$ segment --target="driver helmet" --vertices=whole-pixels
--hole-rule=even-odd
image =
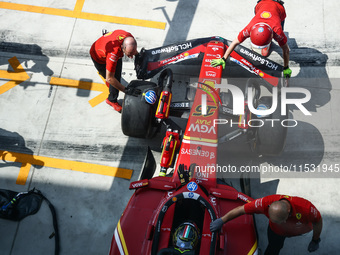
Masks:
[[[188,250],[194,250],[196,247],[198,243],[199,237],[199,231],[195,223],[189,222],[184,222],[178,226],[173,235],[173,246],[181,251]]]
[[[269,51],[271,43],[273,36],[273,31],[271,27],[268,24],[264,23],[256,23],[252,28],[250,33],[250,37],[252,50],[266,57],[269,55]]]

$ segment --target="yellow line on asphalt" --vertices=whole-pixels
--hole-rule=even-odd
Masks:
[[[50,84],[53,85],[63,86],[76,88],[81,89],[97,91],[104,92],[108,91],[108,90],[107,86],[101,83],[96,83],[88,81],[77,80],[67,79],[65,78],[51,77]]]
[[[21,65],[19,61],[16,57],[12,57],[12,58],[8,60],[9,64],[10,64],[14,71],[10,71],[0,70],[0,79],[6,79],[11,80],[6,83],[0,86],[0,95],[15,87],[17,85],[29,79],[30,77],[25,71],[23,67]]]
[[[95,83],[88,81],[77,80],[67,79],[63,78],[51,77],[50,84],[60,86],[71,87],[81,89],[97,91],[102,92],[97,96],[88,101],[92,107],[94,107],[102,102],[107,98],[109,94],[109,90],[107,86],[101,83]],[[4,93],[13,88],[19,84],[29,79],[30,77],[26,72],[16,57],[14,57],[8,60],[14,71],[10,71],[0,70],[0,79],[11,80],[0,86],[0,95]],[[105,83],[105,80],[102,81]]]
[[[21,81],[30,78],[26,72],[19,73],[15,71],[13,72],[4,70],[0,70],[0,78],[3,79],[10,80]]]
[[[90,106],[94,107],[106,100],[109,94],[109,90],[107,86],[103,84],[99,83],[95,83],[86,81],[81,81],[69,79],[53,77],[51,77],[50,84],[53,85],[69,87],[88,90],[98,91],[102,92],[102,93],[93,98],[89,100]]]
[[[68,10],[57,9],[57,8],[44,7],[29,5],[19,4],[15,3],[3,2],[0,1],[0,8],[3,9],[13,10],[20,11],[30,12],[44,14],[61,16],[68,17],[74,17],[74,11]]]
[[[127,179],[131,179],[132,174],[133,170],[129,169],[101,165],[89,163],[60,159],[53,158],[13,152],[5,151],[0,150],[0,157],[3,161],[18,162],[22,164],[17,180],[17,184],[24,185],[27,179],[29,171],[31,165],[35,165],[48,167],[82,172],[109,176],[122,178]]]
[[[22,163],[22,165],[20,169],[19,174],[16,181],[16,184],[21,185],[25,185],[26,182],[29,174],[30,169],[32,165],[28,163]]]
[[[83,6],[85,2],[85,0],[77,0],[74,10],[75,13],[80,13],[82,10]]]
[[[166,23],[160,22],[151,21],[138,19],[121,17],[105,15],[89,13],[81,12],[77,18],[83,19],[99,21],[113,23],[119,24],[136,26],[153,28],[160,29],[164,30],[165,28]]]
[[[85,0],[78,0],[74,9],[75,10],[67,10],[54,8],[37,6],[21,4],[0,1],[0,8],[3,9],[13,10],[44,14],[75,18],[106,22],[121,24],[153,28],[160,29],[165,29],[166,23],[162,22],[153,21],[138,19],[121,17],[105,15],[89,13],[82,12],[83,5]]]
[[[88,101],[91,106],[94,107],[103,102],[108,98],[109,93],[106,93],[104,92],[102,93],[97,96],[93,98]]]

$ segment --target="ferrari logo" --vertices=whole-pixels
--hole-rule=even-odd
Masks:
[[[121,35],[120,35],[116,38],[120,41],[125,39],[125,36]]]
[[[302,216],[301,213],[296,213],[296,217],[299,221],[300,220]]]

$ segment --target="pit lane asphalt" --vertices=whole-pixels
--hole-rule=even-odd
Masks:
[[[50,1],[17,0],[0,2],[1,25],[0,58],[0,155],[0,188],[18,191],[26,191],[33,188],[39,189],[56,207],[59,222],[61,254],[107,254],[115,226],[132,193],[128,188],[130,182],[138,178],[146,146],[150,146],[158,160],[161,135],[150,141],[124,137],[120,127],[120,115],[107,106],[100,96],[103,92],[96,90],[96,83],[102,83],[93,66],[88,54],[89,47],[101,34],[102,27],[109,30],[124,29],[132,33],[137,39],[139,48],[151,48],[184,40],[217,35],[232,40],[252,17],[255,1],[228,1],[216,0],[212,3],[203,0],[155,1],[143,2],[132,0],[127,3],[119,0],[111,1],[103,0],[99,6],[95,0],[75,1]],[[290,116],[299,121],[299,126],[288,130],[286,150],[281,156],[273,159],[261,158],[261,163],[302,165],[313,164],[335,168],[339,164],[340,122],[338,110],[340,102],[339,34],[334,26],[340,23],[338,0],[301,1],[286,1],[287,18],[284,29],[288,31],[293,77],[302,78],[316,78],[319,82],[307,82],[303,85],[311,91],[312,99],[306,106],[313,116],[305,116],[296,109],[291,109]],[[338,240],[340,234],[339,191],[339,173],[326,173],[318,176],[300,172],[291,178],[268,174],[251,179],[252,196],[256,198],[275,193],[301,196],[313,202],[323,215],[324,225],[320,250],[314,254],[337,254],[340,247]],[[0,254],[11,255],[34,254],[53,254],[54,240],[48,238],[53,231],[52,220],[47,204],[43,204],[39,212],[18,223],[0,219]],[[311,237],[310,233],[306,236],[287,239],[281,254],[307,254],[306,248]],[[104,167],[133,169],[131,180],[105,175]],[[263,251],[266,246],[266,234],[267,220],[259,215],[257,222],[259,237],[259,246]],[[135,77],[132,63],[124,58],[123,79],[125,85]],[[226,150],[227,155],[235,157],[241,154],[245,148],[234,141]],[[30,166],[26,164],[24,155],[33,155],[40,164]],[[77,171],[76,162],[86,162],[86,169],[93,169],[92,173]],[[175,85],[183,87],[188,78],[178,73]],[[276,47],[270,57],[281,64],[280,50]],[[67,160],[67,168],[58,160]],[[61,86],[62,81],[74,88]],[[244,160],[244,164],[249,164],[251,157]],[[249,47],[249,40],[242,45]],[[7,83],[12,79],[17,83]]]

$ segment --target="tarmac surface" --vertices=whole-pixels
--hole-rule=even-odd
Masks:
[[[100,36],[103,28],[110,30],[123,29],[132,33],[138,41],[138,49],[144,48],[148,49],[168,44],[201,37],[218,36],[233,40],[241,29],[251,20],[256,1],[191,0],[111,1],[77,0],[15,0],[0,2],[0,156],[0,188],[16,191],[40,190],[53,204],[57,212],[60,235],[60,255],[94,254],[107,254],[115,227],[132,193],[128,188],[130,182],[138,179],[147,146],[151,147],[158,161],[162,134],[150,140],[125,137],[121,130],[120,115],[105,103],[106,87],[94,68],[88,53],[93,42]],[[290,116],[300,123],[296,127],[288,129],[286,148],[281,157],[256,159],[260,164],[285,165],[308,169],[313,165],[320,170],[315,173],[300,172],[292,174],[267,173],[251,179],[252,197],[256,198],[275,193],[300,196],[310,200],[321,212],[324,222],[320,248],[315,254],[339,254],[340,218],[339,188],[340,184],[340,117],[338,109],[340,102],[340,35],[338,31],[340,2],[336,0],[294,1],[287,0],[285,4],[287,15],[285,25],[291,50],[290,66],[293,71],[292,85],[307,88],[311,93],[311,99],[305,106],[312,116],[306,116],[295,108],[290,109]],[[54,239],[49,237],[53,231],[52,218],[47,204],[43,203],[38,213],[19,222],[0,219],[0,255],[54,254]],[[287,239],[281,254],[308,254],[307,247],[312,236],[308,235]],[[257,222],[260,250],[264,251],[267,243],[266,237],[267,219],[258,215]],[[123,86],[127,84],[136,77],[132,61],[124,58],[123,67]],[[234,142],[226,151],[232,157],[242,158],[243,147]],[[282,64],[280,47],[276,46],[269,58]],[[175,86],[184,86],[187,77],[178,72]],[[245,156],[243,164],[248,165],[255,158]],[[242,44],[250,48],[249,40]],[[237,180],[229,180],[237,187]]]

